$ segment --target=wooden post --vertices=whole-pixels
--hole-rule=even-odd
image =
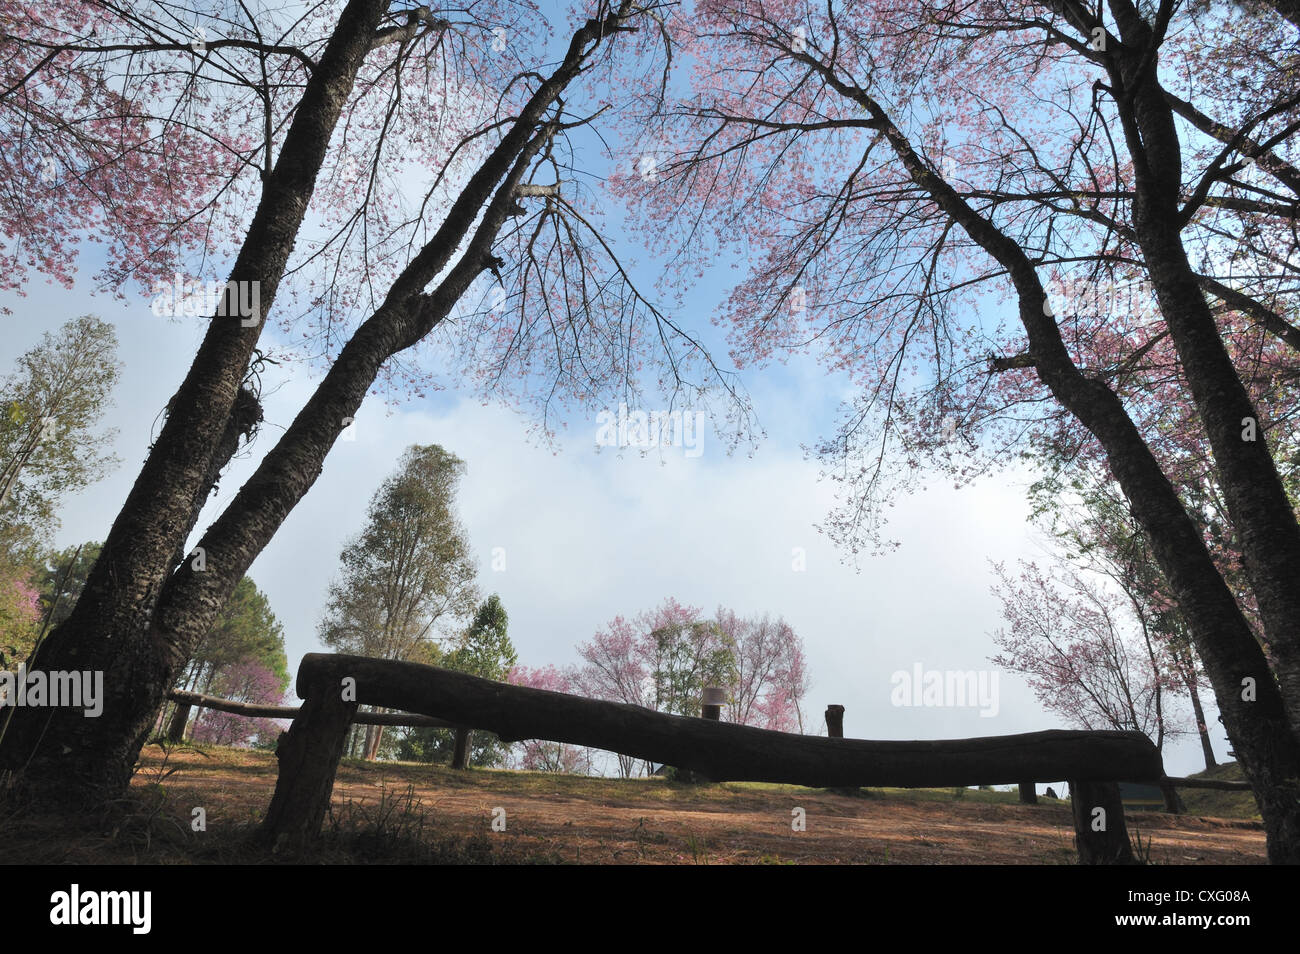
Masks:
[[[717,687],[705,687],[702,694],[701,707],[701,718],[715,722],[720,722],[722,709],[726,698],[725,689]],[[710,780],[702,773],[678,766],[673,766],[673,776],[676,781],[685,783],[696,784],[705,783]]]
[[[178,743],[184,740],[184,733],[191,710],[191,705],[187,703],[176,702],[175,710],[169,723],[166,736],[168,741],[172,743]]]
[[[468,761],[471,736],[471,729],[460,727],[455,730],[455,741],[452,764],[453,769],[464,770],[468,768]]]
[[[725,701],[725,690],[717,687],[707,687],[703,689],[701,712],[702,718],[720,722],[722,707]]]
[[[827,725],[828,737],[833,738],[843,738],[843,720],[845,709],[844,705],[828,705],[825,714],[825,720]]]
[[[1127,832],[1123,808],[1118,783],[1070,780],[1069,786],[1080,865],[1105,865],[1136,864]]]
[[[317,837],[329,805],[336,771],[357,706],[357,701],[344,701],[339,683],[331,681],[321,681],[307,689],[304,703],[289,730],[281,735],[277,751],[279,774],[274,794],[261,828],[262,836],[276,845],[298,849]],[[299,695],[304,695],[303,687],[299,685]]]
[[[1024,804],[1037,804],[1037,796],[1035,783],[1031,781],[1023,781],[1019,783],[1019,801]]]
[[[1165,808],[1168,813],[1175,814],[1182,814],[1184,807],[1173,783],[1167,777],[1158,783],[1162,793],[1165,803]]]

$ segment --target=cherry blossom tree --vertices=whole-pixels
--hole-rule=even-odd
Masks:
[[[1165,741],[1190,731],[1171,717],[1170,697],[1181,689],[1173,664],[1154,631],[1151,620],[1128,604],[1126,597],[1098,579],[1066,564],[1044,570],[1036,562],[1022,562],[1018,576],[1012,576],[1002,564],[995,567],[1000,582],[993,590],[1001,601],[1008,628],[993,635],[1002,652],[991,660],[998,666],[1026,677],[1040,702],[1078,728],[1141,731],[1162,751]]]
[[[16,669],[33,647],[38,633],[38,624],[40,617],[39,594],[26,577],[25,567],[0,563],[0,668]]]
[[[189,735],[193,742],[236,747],[243,747],[255,742],[263,745],[274,742],[288,725],[287,720],[245,716],[204,708],[191,724]],[[284,704],[284,684],[270,669],[258,661],[248,660],[226,668],[218,674],[213,687],[219,696],[235,701],[253,704],[278,705]]]
[[[1144,642],[1155,641],[1161,651],[1146,650],[1154,668],[1158,656],[1177,683],[1173,691],[1189,697],[1207,769],[1217,765],[1200,692],[1209,689],[1185,620],[1153,558],[1147,536],[1131,515],[1120,489],[1103,473],[1098,473],[1084,457],[1064,471],[1057,465],[1029,489],[1037,523],[1049,530],[1058,549],[1059,568],[1068,564],[1088,578],[1102,578],[1103,587],[1088,587],[1106,598],[1113,610],[1108,614],[1128,621],[1140,629]],[[1261,629],[1248,586],[1243,586],[1239,557],[1223,539],[1213,508],[1196,508],[1192,513],[1209,522],[1203,533],[1225,578],[1239,595],[1243,610],[1256,633]],[[1104,640],[1108,633],[1099,630],[1098,636]]]
[[[1280,380],[1254,381],[1234,340],[1253,340],[1292,363],[1300,336],[1293,314],[1300,80],[1285,64],[1299,40],[1293,24],[1265,7],[1169,3],[983,0],[971,3],[701,0],[668,26],[692,70],[689,94],[665,107],[643,88],[642,133],[630,148],[656,154],[654,177],[624,173],[613,185],[631,201],[647,240],[666,257],[743,253],[752,266],[723,309],[740,355],[751,362],[812,348],[832,368],[852,374],[861,393],[821,452],[847,488],[845,509],[831,529],[851,548],[880,539],[880,503],[926,464],[946,464],[958,483],[1069,431],[1090,435],[1146,536],[1212,683],[1227,730],[1262,808],[1272,861],[1300,861],[1300,527],[1279,466],[1284,429],[1260,391],[1276,393]],[[1163,441],[1174,434],[1148,425],[1161,408],[1132,395],[1129,372],[1160,360],[1168,387],[1207,461],[1241,552],[1243,576],[1258,607],[1267,654],[1209,548]]]
[[[801,702],[809,687],[802,641],[784,619],[738,617],[733,611],[720,607],[713,619],[705,619],[699,607],[684,605],[669,596],[663,603],[630,619],[618,616],[577,649],[585,663],[568,674],[574,692],[594,698],[625,703],[676,714],[698,716],[704,687],[722,687],[727,693],[726,717],[730,721],[778,731],[803,731]],[[629,778],[639,764],[633,757],[618,754],[619,772]]]
[[[772,619],[769,614],[751,618],[740,618],[731,610],[719,606],[716,616],[717,625],[733,654],[734,666],[728,710],[729,721],[784,732],[803,732],[802,700],[810,687],[802,641],[784,618]]]
[[[554,45],[545,16],[528,5],[482,0],[445,15],[379,0],[341,0],[312,6],[305,16],[242,5],[235,20],[165,3],[145,8],[65,0],[52,8],[6,5],[5,58],[18,63],[2,96],[14,109],[70,72],[87,75],[94,94],[63,99],[37,150],[23,153],[16,165],[28,171],[78,136],[113,90],[122,89],[141,119],[136,137],[164,150],[203,140],[202,171],[182,180],[178,204],[159,194],[144,246],[120,262],[125,275],[156,276],[176,260],[154,250],[166,235],[173,257],[185,248],[183,227],[200,220],[204,240],[229,247],[228,281],[203,309],[208,329],[73,611],[42,648],[42,665],[105,671],[105,712],[91,721],[65,711],[17,713],[0,748],[0,766],[22,771],[21,787],[51,805],[120,795],[168,688],[238,581],[319,475],[328,452],[376,386],[429,384],[418,359],[440,356],[449,377],[532,405],[544,421],[555,402],[582,402],[662,386],[688,402],[707,383],[735,392],[696,341],[645,300],[603,236],[599,209],[583,186],[579,141],[611,117],[595,91],[641,73],[662,75],[666,47],[660,6],[620,0],[576,0]],[[326,370],[315,391],[228,506],[191,547],[190,534],[223,467],[260,423],[261,335],[271,318],[317,354]],[[195,104],[212,102],[219,134],[195,119]],[[116,202],[122,180],[114,179],[85,201]],[[173,307],[193,294],[158,291]],[[69,244],[50,254],[74,256]]]

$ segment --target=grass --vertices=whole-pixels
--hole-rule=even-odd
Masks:
[[[495,793],[507,795],[550,795],[599,800],[633,800],[673,805],[686,795],[694,802],[741,806],[759,796],[786,795],[797,797],[813,792],[869,799],[882,799],[912,802],[962,801],[979,804],[1019,805],[1018,789],[994,790],[939,788],[926,789],[904,788],[811,788],[790,784],[755,782],[727,782],[712,784],[685,783],[658,778],[608,778],[477,768],[470,772],[456,771],[441,765],[399,762],[369,762],[357,759],[343,759],[340,765],[364,777],[387,779],[400,783],[436,781],[439,787],[457,789],[477,789],[488,787]],[[1039,803],[1067,805],[1067,801],[1050,799],[1040,795]]]
[[[1183,788],[1178,791],[1190,815],[1258,820],[1261,816],[1253,794],[1249,791],[1235,792]],[[1238,762],[1229,762],[1190,776],[1194,778],[1245,781],[1244,774]]]
[[[882,863],[894,861],[889,844],[857,848],[850,835],[818,856],[788,831],[791,804],[806,806],[820,833],[824,822],[916,812],[923,803],[952,804],[952,817],[925,807],[921,816],[949,829],[959,816],[976,829],[1009,825],[1008,838],[1017,836],[1012,818],[1060,830],[1060,841],[1025,857],[1047,863],[1069,862],[1073,854],[1067,802],[1039,797],[1043,821],[1031,821],[1038,809],[1020,805],[1017,789],[813,789],[787,784],[744,782],[693,784],[656,778],[618,779],[485,769],[462,772],[441,765],[345,760],[340,764],[333,805],[317,842],[300,854],[272,850],[256,837],[278,772],[272,753],[210,746],[148,746],[129,796],[73,822],[0,807],[0,837],[9,858],[29,863],[330,864],[518,864],[581,863],[593,854],[615,862],[790,864],[823,857]],[[916,863],[915,848],[934,850],[937,858],[948,858],[950,839],[946,831],[918,828],[902,848],[902,863]],[[489,816],[500,799],[510,805],[508,838],[489,834]],[[1183,790],[1188,794],[1240,803],[1242,794]],[[209,829],[193,832],[191,812],[204,805]],[[1136,846],[1140,854],[1151,855],[1149,835]],[[733,828],[716,820],[730,812],[737,820]],[[609,825],[620,814],[629,819],[621,828]],[[1219,777],[1230,776],[1237,766],[1223,766]],[[1214,814],[1212,809],[1188,806],[1198,814]],[[998,805],[1016,813],[1001,816]]]

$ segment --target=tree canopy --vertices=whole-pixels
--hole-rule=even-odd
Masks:
[[[464,530],[454,512],[455,488],[465,469],[463,461],[436,445],[412,445],[403,455],[395,472],[378,488],[371,501],[364,529],[345,546],[340,556],[341,576],[331,585],[319,631],[321,640],[335,651],[415,662],[424,657],[473,612],[477,596],[475,563]]]
[[[1300,526],[1284,475],[1294,467],[1295,358],[1300,341],[1294,306],[1300,112],[1296,25],[1261,4],[975,2],[702,0],[668,24],[678,47],[690,49],[689,91],[665,107],[653,85],[641,86],[642,148],[658,155],[653,178],[624,172],[617,181],[649,243],[676,259],[744,254],[750,267],[721,310],[742,359],[755,363],[807,348],[855,380],[858,394],[820,450],[846,495],[830,531],[850,549],[881,543],[882,506],[924,466],[944,466],[958,483],[1048,443],[1097,461],[1117,481],[1186,620],[1234,745],[1260,801],[1274,861],[1300,858],[1300,587]],[[1235,533],[1264,645],[1195,515],[1211,482]]]
[[[16,370],[0,383],[0,541],[8,548],[30,549],[44,543],[58,523],[56,514],[60,500],[81,490],[102,476],[117,461],[106,449],[115,436],[113,431],[96,431],[96,425],[106,409],[121,366],[117,356],[117,338],[112,326],[91,315],[67,322],[56,332],[46,332],[38,345],[19,358]]]

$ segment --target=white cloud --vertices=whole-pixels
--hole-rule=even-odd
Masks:
[[[886,557],[864,558],[857,573],[815,528],[834,506],[833,489],[798,449],[832,426],[810,369],[797,367],[770,386],[761,371],[747,374],[747,383],[772,437],[751,455],[726,456],[710,434],[696,459],[673,447],[643,458],[636,450],[595,452],[596,415],[572,419],[558,452],[525,441],[526,425],[516,413],[466,400],[436,411],[423,404],[391,409],[371,398],[357,415],[356,440],[336,443],[318,481],[250,570],[285,626],[291,669],[306,652],[319,651],[314,626],[344,538],[360,528],[370,495],[411,443],[439,443],[468,462],[458,504],[480,562],[482,589],[501,593],[522,662],[532,665],[576,662],[575,646],[616,615],[633,615],[671,596],[709,612],[722,604],[741,613],[781,613],[806,641],[813,686],[805,711],[815,731],[826,703],[846,705],[846,734],[866,738],[936,738],[1007,734],[1060,726],[1017,679],[1001,672],[999,714],[981,719],[978,708],[896,708],[890,703],[891,675],[920,663],[925,669],[986,670],[996,648],[987,634],[1001,623],[986,560],[1040,555],[1027,527],[1023,489],[1004,476],[957,492],[936,479],[929,490],[900,498],[891,513],[891,534],[904,545]],[[5,365],[68,317],[92,310],[117,324],[126,369],[105,422],[122,430],[116,447],[125,463],[115,474],[65,505],[59,546],[103,538],[146,453],[155,419],[188,367],[203,328],[198,321],[172,322],[152,316],[146,302],[123,308],[53,289],[35,289],[0,352]],[[265,424],[250,459],[236,461],[200,521],[199,532],[241,485],[319,380],[299,366],[269,381]],[[1194,737],[1167,754],[1171,775],[1200,768]],[[493,547],[505,547],[506,572],[490,570]],[[806,549],[806,572],[791,570],[793,547]]]

